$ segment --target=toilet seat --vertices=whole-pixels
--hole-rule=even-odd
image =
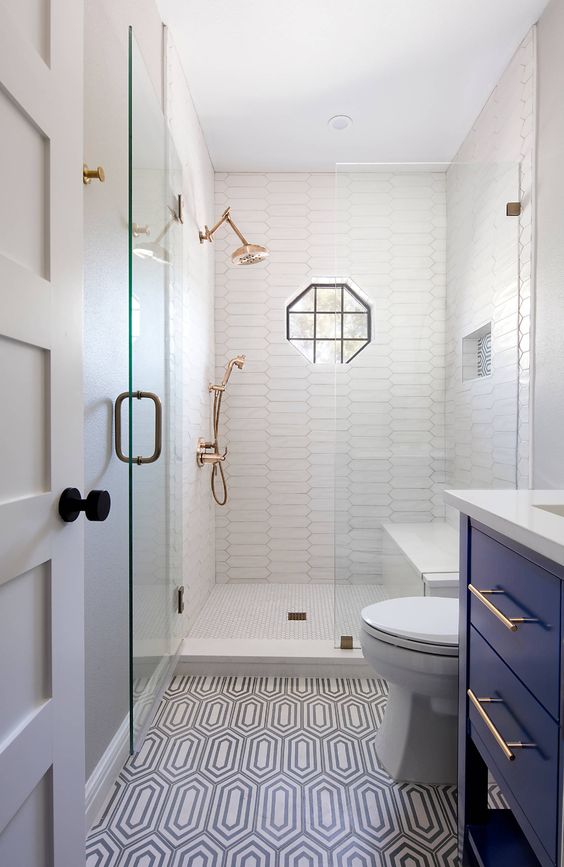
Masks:
[[[402,597],[373,604],[363,609],[361,613],[363,630],[378,640],[416,651],[437,655],[458,656],[458,624],[459,612],[457,599],[437,597]]]

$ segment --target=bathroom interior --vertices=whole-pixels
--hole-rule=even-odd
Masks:
[[[79,76],[81,261],[82,386],[81,492],[50,481],[60,517],[83,537],[83,629],[66,646],[80,709],[70,744],[83,751],[79,797],[69,798],[54,759],[8,796],[12,741],[24,743],[22,716],[60,690],[55,673],[16,692],[14,714],[0,712],[0,867],[408,867],[547,867],[564,863],[559,689],[560,651],[560,584],[564,577],[564,340],[564,191],[563,0],[384,2],[320,3],[130,0],[27,2],[0,10],[0,45],[20,45],[24,76],[57,75],[57,27],[81,46],[73,60]],[[0,666],[0,684],[24,683],[48,641],[55,661],[61,625],[42,623],[50,595],[16,596],[10,517],[0,547],[0,622],[7,638],[21,644],[10,605],[32,605],[32,648],[16,669]],[[17,50],[6,48],[7,64],[0,60],[0,114],[24,160],[27,135],[12,118],[13,105],[43,129],[8,70]],[[0,507],[15,497],[18,410],[1,439],[6,489]],[[6,257],[33,271],[35,261],[3,218],[0,281],[12,280]],[[68,798],[85,817],[80,860],[56,817]],[[35,341],[8,315],[0,346],[7,370],[16,351],[10,341]],[[33,200],[34,172],[25,180],[25,201]],[[22,357],[22,378],[35,372]]]

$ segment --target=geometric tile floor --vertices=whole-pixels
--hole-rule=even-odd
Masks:
[[[386,703],[386,685],[378,679],[175,676],[139,754],[131,758],[120,775],[105,813],[92,830],[87,843],[87,867],[456,867],[456,788],[394,783],[378,766],[373,740]]]

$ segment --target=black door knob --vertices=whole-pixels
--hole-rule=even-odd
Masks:
[[[94,490],[89,493],[86,499],[82,499],[79,489],[74,488],[68,488],[63,491],[59,501],[59,514],[63,521],[68,522],[74,522],[83,510],[88,521],[105,521],[109,514],[111,506],[111,500],[109,492],[104,490]]]

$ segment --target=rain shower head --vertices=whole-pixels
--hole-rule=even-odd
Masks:
[[[254,244],[247,244],[238,248],[232,253],[231,260],[235,265],[249,265],[262,261],[268,257],[269,253],[268,249],[263,246]]]
[[[229,224],[242,243],[242,246],[238,248],[232,253],[231,258],[232,263],[236,265],[251,265],[264,260],[268,257],[269,253],[268,249],[263,246],[255,244],[250,244],[235,224],[230,215],[230,208],[228,207],[224,212],[218,222],[210,229],[206,225],[204,231],[199,232],[200,244],[207,240],[211,242],[214,234],[221,225],[225,222]]]

